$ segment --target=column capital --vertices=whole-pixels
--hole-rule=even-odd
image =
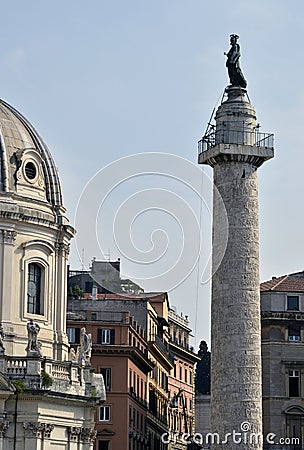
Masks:
[[[97,433],[97,431],[93,429],[89,428],[82,428],[81,431],[80,438],[83,442],[88,443],[93,443],[95,440]]]
[[[14,245],[16,239],[17,233],[15,230],[11,230],[3,229],[1,230],[3,242],[5,244],[11,245]]]
[[[5,433],[9,427],[10,424],[8,420],[1,420],[0,423],[0,437],[3,437]]]
[[[25,430],[25,436],[29,438],[39,438],[43,437],[45,438],[49,438],[54,428],[54,424],[35,422],[25,422],[24,421],[23,426]]]
[[[72,442],[77,442],[81,433],[82,428],[80,427],[72,426],[74,427],[68,427],[68,432],[69,440]]]

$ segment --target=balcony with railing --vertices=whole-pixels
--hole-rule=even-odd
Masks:
[[[200,154],[215,147],[216,145],[223,144],[245,145],[258,147],[263,148],[274,148],[274,134],[268,133],[262,133],[258,131],[234,130],[229,129],[227,130],[220,130],[206,133],[203,137],[198,143],[198,154]]]
[[[183,317],[185,316],[176,313],[173,309],[170,309],[168,315],[169,323],[172,322],[173,322],[185,329],[190,330],[189,325],[189,321],[188,316]]]
[[[168,353],[168,349],[166,344],[162,341],[160,337],[156,335],[155,338],[155,342],[156,344],[163,354],[167,355]]]
[[[155,345],[161,353],[163,355],[169,360],[171,364],[174,364],[174,358],[173,354],[169,351],[169,347],[168,344],[163,341],[159,336],[154,334],[150,334],[150,336],[148,344],[151,346],[151,345]]]

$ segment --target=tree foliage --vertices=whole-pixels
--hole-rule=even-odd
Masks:
[[[200,394],[210,394],[210,366],[211,354],[208,350],[208,346],[205,341],[201,341],[200,346],[198,353],[198,356],[201,358],[196,367],[196,371],[195,382],[196,392]]]

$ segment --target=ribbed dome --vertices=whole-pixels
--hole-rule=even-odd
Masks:
[[[24,196],[31,197],[31,194],[42,201],[50,203],[54,207],[62,207],[62,199],[61,188],[58,173],[49,149],[30,122],[19,112],[14,108],[2,100],[0,100],[0,192],[14,193]],[[18,182],[21,186],[18,190]]]

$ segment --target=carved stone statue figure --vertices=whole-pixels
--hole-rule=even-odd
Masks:
[[[235,34],[230,34],[230,41],[231,47],[228,53],[224,53],[227,57],[226,66],[228,70],[229,79],[232,86],[240,86],[246,89],[247,83],[242,72],[239,64],[240,54],[240,46],[237,42],[239,36]]]
[[[80,344],[80,350],[78,360],[79,364],[83,365],[83,364],[87,366],[90,365],[91,354],[92,350],[92,336],[89,332],[89,334],[86,333],[86,329],[84,327],[81,329]]]
[[[0,325],[0,354],[3,354],[5,350],[4,344],[3,341],[5,334],[4,336],[4,332],[3,327],[1,322]]]
[[[76,361],[76,353],[73,347],[72,349],[71,347],[70,352],[70,360],[74,362]]]
[[[35,353],[41,356],[41,352],[40,347],[41,349],[41,344],[38,340],[38,335],[40,331],[40,327],[39,324],[34,322],[31,318],[27,324],[28,338],[28,345],[26,349],[27,353]]]

